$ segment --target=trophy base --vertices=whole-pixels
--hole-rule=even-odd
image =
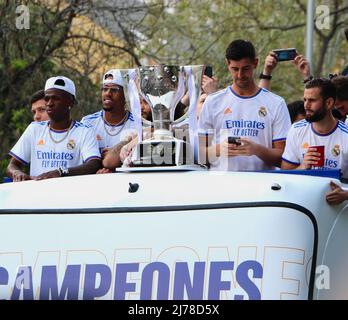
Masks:
[[[188,164],[190,165],[170,166],[147,166],[127,167],[123,167],[115,168],[116,172],[138,173],[149,172],[179,172],[200,171],[206,171],[209,169],[206,167],[201,165],[193,164]]]
[[[130,166],[135,167],[173,166],[178,166],[190,164],[193,164],[193,159],[192,159],[188,144],[185,141],[173,138],[173,139],[160,140],[158,139],[151,140],[147,140],[140,142],[137,146],[136,151],[133,158]]]

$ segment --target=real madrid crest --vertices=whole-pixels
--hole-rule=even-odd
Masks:
[[[76,144],[74,140],[72,139],[70,139],[67,144],[67,148],[70,150],[73,150],[75,148]]]
[[[265,107],[260,107],[259,111],[258,112],[259,116],[264,117],[268,116],[267,115],[267,111]]]
[[[340,152],[340,145],[335,145],[333,149],[331,151],[333,156],[339,156]]]

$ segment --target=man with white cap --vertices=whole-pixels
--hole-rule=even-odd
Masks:
[[[101,166],[98,144],[92,129],[70,118],[70,111],[76,100],[76,92],[74,82],[68,78],[62,76],[58,76],[47,79],[45,86],[45,93],[46,111],[49,117],[49,121],[36,122],[32,122],[26,129],[16,144],[10,151],[11,159],[7,169],[8,175],[12,177],[13,181],[35,180],[39,180],[64,176],[69,176],[95,173]],[[23,171],[23,167],[30,165],[30,174],[28,175]]]
[[[94,128],[96,137],[99,143],[99,147],[102,155],[110,148],[125,140],[130,136],[134,136],[136,132],[134,119],[132,113],[127,110],[123,87],[123,80],[120,70],[112,69],[104,74],[102,84],[102,99],[103,109],[95,113],[86,116],[82,118],[81,122],[85,124],[90,125]]]

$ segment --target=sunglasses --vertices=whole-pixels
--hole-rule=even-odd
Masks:
[[[122,90],[122,88],[117,86],[118,87],[103,87],[102,86],[101,91],[104,92],[110,91],[112,93],[116,93]]]

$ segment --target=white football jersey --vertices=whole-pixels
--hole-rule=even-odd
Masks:
[[[20,138],[10,152],[10,155],[21,162],[26,165],[30,165],[30,176],[37,176],[43,173],[57,169],[60,167],[64,168],[75,167],[93,158],[100,159],[100,154],[95,136],[92,129],[76,121],[73,122],[70,130],[59,131],[53,130],[49,128],[49,121],[32,122],[26,129]]]
[[[341,169],[343,177],[348,177],[348,126],[344,123],[338,120],[336,127],[330,132],[324,135],[319,133],[314,130],[313,125],[305,120],[301,120],[301,121],[294,123],[289,131],[286,142],[286,146],[282,158],[286,162],[296,165],[300,165],[303,161],[305,153],[307,152],[307,148],[311,146],[325,146],[324,153],[325,153],[324,162],[324,167],[321,169]]]
[[[98,140],[100,151],[105,148],[109,148],[114,146],[123,140],[127,139],[127,137],[136,133],[136,128],[134,119],[132,113],[128,111],[128,118],[123,124],[117,125],[112,126],[105,122],[103,116],[105,111],[101,110],[93,114],[88,115],[82,118],[81,122],[87,125],[92,126],[95,132],[96,138]]]
[[[268,148],[272,148],[272,142],[285,140],[288,131],[291,125],[289,113],[286,105],[284,99],[262,88],[253,96],[247,97],[239,96],[230,86],[210,95],[209,94],[203,105],[198,125],[199,130],[199,134],[214,134],[213,142],[218,144],[224,140],[229,136],[244,137],[249,139]],[[217,161],[211,163],[211,169],[215,170],[246,171],[269,170],[275,168],[265,164],[260,158],[254,156],[242,156],[230,157],[220,156]]]

